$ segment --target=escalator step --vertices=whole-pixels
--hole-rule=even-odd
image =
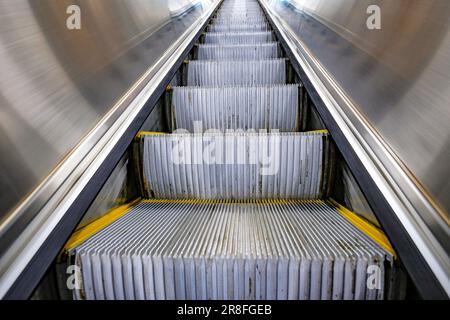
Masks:
[[[392,255],[357,228],[331,205],[322,201],[304,202],[282,202],[230,203],[183,201],[150,201],[141,203],[70,251],[81,270],[82,291],[76,293],[75,298],[100,299],[299,299],[383,299],[385,287],[367,288],[368,268],[377,269],[381,279],[385,279],[391,266]]]
[[[270,42],[274,40],[273,31],[263,31],[261,32],[232,32],[228,33],[210,32],[206,33],[204,40],[205,44],[220,44],[225,45],[230,44],[258,44]]]
[[[200,121],[204,129],[218,129],[223,132],[227,129],[258,129],[278,129],[285,132],[297,131],[299,122],[299,85],[271,85],[273,86],[229,87],[174,87],[172,97],[172,115],[175,128],[182,128],[194,133],[194,121]]]
[[[215,18],[211,20],[211,24],[246,24],[244,23],[251,24],[257,24],[264,23],[268,20],[262,15],[258,15],[260,16],[245,17],[239,16],[241,17],[233,18],[235,17],[227,18]]]
[[[235,15],[240,15],[247,14],[245,15],[256,14],[263,14],[262,10],[258,5],[254,6],[247,6],[243,5],[245,6],[237,6],[223,7],[218,11],[217,15],[232,15],[237,14]]]
[[[226,0],[222,5],[198,48],[198,60],[187,62],[187,87],[173,87],[170,100],[173,128],[185,131],[171,134],[141,132],[138,136],[139,168],[144,200],[132,208],[115,215],[103,229],[92,229],[83,237],[77,237],[68,248],[69,260],[81,268],[82,290],[74,290],[74,298],[79,299],[331,299],[384,299],[385,285],[393,274],[393,249],[380,241],[379,231],[375,232],[333,202],[317,200],[328,196],[333,162],[331,141],[327,131],[297,132],[299,123],[299,84],[286,85],[286,59],[277,59],[281,52],[262,10],[257,1]],[[378,271],[376,287],[368,286],[368,277]],[[255,132],[260,129],[281,131]]]
[[[270,30],[270,25],[267,23],[258,23],[250,24],[244,23],[242,24],[222,24],[210,25],[208,31],[215,32],[227,32],[234,31],[232,32],[241,31],[266,31]]]
[[[310,132],[306,133],[244,133],[166,134],[140,134],[144,188],[148,197],[163,198],[234,199],[272,199],[276,198],[313,199],[321,198],[327,184],[325,177],[324,163],[325,151],[329,140],[327,132]]]
[[[253,85],[276,84],[282,84],[286,83],[286,59],[275,59],[271,60],[230,61],[189,61],[188,65],[187,86],[209,86],[232,85]]]
[[[280,52],[277,41],[272,43],[256,44],[228,45],[218,45],[202,44],[198,46],[198,60],[251,60],[274,59],[280,57]]]
[[[235,5],[231,6],[223,6],[217,13],[217,15],[238,14],[238,15],[247,14],[262,14],[263,12],[260,6],[258,5],[244,5],[240,6],[238,5]]]
[[[234,20],[245,21],[246,17],[251,19],[256,18],[260,18],[264,17],[264,15],[262,11],[258,11],[256,10],[252,11],[246,10],[237,10],[233,11],[229,11],[219,12],[216,17],[216,19],[225,20]],[[263,21],[266,22],[266,19]]]

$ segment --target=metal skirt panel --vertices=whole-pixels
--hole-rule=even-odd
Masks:
[[[286,81],[286,59],[272,59],[274,60],[224,61],[191,61],[188,63],[187,86],[211,86],[234,85],[254,85],[277,84],[284,84]]]
[[[326,186],[325,180],[322,184],[324,170],[323,158],[324,144],[328,142],[327,133],[314,132],[312,133],[237,133],[216,134],[212,133],[198,134],[147,134],[141,136],[143,183],[148,197],[156,198],[235,199],[319,199]]]
[[[375,288],[367,286],[367,273],[374,268],[380,269],[383,284],[386,277],[386,265],[389,269],[392,256],[347,220],[334,208],[323,202],[299,203],[273,203],[265,202],[243,203],[186,203],[168,202],[143,202],[121,217],[70,251],[81,270],[81,280],[82,288],[75,297],[86,299],[199,299],[246,299],[250,300],[273,299],[332,299],[336,300],[369,299],[384,299],[384,286],[380,285]]]
[[[207,44],[219,44],[223,45],[242,44],[261,44],[274,41],[273,31],[263,31],[261,32],[231,32],[227,33],[221,32],[209,32],[205,34],[204,43]]]
[[[187,130],[192,133],[194,132],[194,121],[200,122],[204,129],[218,129],[223,132],[227,129],[258,129],[277,129],[284,132],[297,131],[299,123],[299,85],[276,85],[274,86],[230,87],[174,87],[172,98],[172,113],[174,128]]]
[[[229,45],[218,45],[202,44],[198,46],[198,60],[253,60],[274,59],[279,57],[280,53],[278,43],[272,42],[273,43],[255,44]]]

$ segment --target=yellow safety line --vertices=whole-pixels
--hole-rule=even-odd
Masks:
[[[382,230],[375,226],[371,223],[345,207],[338,203],[333,199],[329,199],[327,202],[331,205],[335,207],[338,211],[340,213],[358,228],[370,237],[381,246],[391,253],[395,257],[397,256],[393,248],[385,234]]]
[[[223,204],[253,204],[257,203],[268,204],[284,204],[307,203],[324,203],[324,200],[312,199],[260,199],[240,200],[218,199],[195,199],[191,198],[189,199],[143,199],[142,202],[149,203],[170,203],[193,204],[210,204],[214,203]]]
[[[326,129],[320,129],[318,130],[314,130],[306,131],[309,133],[326,133],[330,132]]]
[[[158,135],[169,134],[171,133],[161,132],[144,131],[140,131],[136,134],[136,138],[138,139],[142,137],[144,135]],[[328,133],[329,131],[325,129],[320,129],[322,130],[315,130],[307,131],[304,133]]]
[[[142,199],[138,198],[131,202],[114,208],[107,213],[101,217],[95,220],[79,230],[74,232],[64,247],[65,251],[69,250],[87,239],[123,215],[127,212]]]
[[[163,132],[158,132],[144,131],[140,131],[136,134],[136,138],[141,138],[141,136],[146,135],[159,135],[168,134]]]

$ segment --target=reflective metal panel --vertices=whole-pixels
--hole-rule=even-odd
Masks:
[[[75,1],[80,9],[81,29],[69,30],[66,23],[74,12],[67,9],[74,1],[46,0],[28,0],[6,1],[0,0],[0,198],[0,222],[7,218],[8,213],[48,175],[51,171],[70,151],[124,95],[141,75],[158,60],[175,41],[201,14],[212,1],[184,0],[133,0],[125,1],[117,0]]]

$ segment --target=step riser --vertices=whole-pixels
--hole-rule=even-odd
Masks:
[[[198,45],[198,60],[254,60],[275,59],[279,57],[280,53],[279,48],[277,43],[266,43],[268,44],[252,45],[240,45],[236,46],[230,45],[226,46],[220,45]]]
[[[240,31],[244,32],[255,31],[267,31],[271,30],[269,24],[265,23],[263,24],[244,24],[222,25],[210,25],[208,28],[210,32],[235,32]]]
[[[285,132],[297,131],[299,123],[299,85],[285,85],[283,86],[245,87],[228,87],[218,88],[196,87],[173,87],[172,104],[174,128],[179,128],[194,132],[194,121],[200,121],[204,129],[218,129],[224,132],[227,129],[258,129],[278,129]]]
[[[236,18],[216,18],[211,20],[211,24],[214,25],[223,25],[244,24],[262,24],[266,23],[266,21],[265,17],[261,16],[262,17],[250,17],[242,18],[244,17]]]
[[[243,44],[261,44],[271,42],[274,40],[273,34],[270,30],[266,32],[254,32],[232,33],[205,33],[204,44],[218,44],[227,45],[238,44],[236,45]]]
[[[203,134],[142,135],[141,142],[143,161],[142,167],[146,193],[149,197],[164,198],[231,199],[270,199],[274,198],[295,199],[319,199],[326,187],[323,170],[324,144],[328,142],[327,133],[301,133],[285,134]]]
[[[286,84],[286,59],[276,59],[274,60],[248,61],[190,61],[188,65],[188,73],[187,86],[210,86],[233,85],[255,85],[278,84]]]

